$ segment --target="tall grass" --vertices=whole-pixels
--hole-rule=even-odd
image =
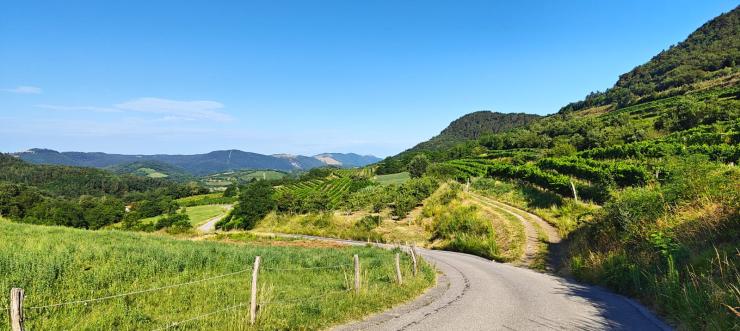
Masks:
[[[471,198],[468,193],[464,192],[461,184],[454,182],[450,182],[441,186],[426,202],[421,212],[420,220],[429,219],[425,227],[431,234],[432,247],[442,249],[463,252],[499,261],[506,262],[518,259],[522,255],[524,244],[524,229],[516,219],[507,219],[508,214],[496,212],[493,208]]]
[[[591,203],[577,202],[569,198],[564,198],[556,194],[542,190],[527,184],[486,178],[478,178],[473,183],[473,189],[501,201],[528,211],[539,216],[557,228],[560,235],[564,237],[591,218],[593,212],[600,208],[596,205]]]
[[[318,329],[360,317],[412,298],[434,282],[434,271],[425,264],[419,277],[411,277],[410,262],[405,255],[402,262],[406,280],[401,287],[394,283],[393,252],[367,247],[312,247],[311,243],[255,240],[249,236],[229,235],[227,243],[211,241],[188,241],[147,234],[112,231],[90,231],[0,222],[0,290],[6,294],[11,287],[22,287],[26,292],[26,326],[31,330],[85,329],[90,330],[143,330],[163,327],[171,323],[248,302],[250,290],[250,267],[256,255],[262,256],[263,262],[260,274],[260,311],[257,324],[253,327],[248,325],[247,307],[238,307],[183,324],[176,329],[194,330],[231,329],[235,330]],[[204,282],[86,304],[77,304],[37,309],[31,307],[106,296],[181,283],[246,270],[244,272]],[[352,254],[359,254],[363,269],[363,289],[360,295],[350,293]],[[8,307],[7,294],[0,297],[0,308]],[[339,266],[325,269],[300,269],[319,266]],[[0,328],[7,328],[7,318],[0,320]]]
[[[390,216],[382,214],[377,215],[358,212],[350,214],[339,212],[325,212],[294,215],[288,214],[271,213],[257,224],[253,231],[258,232],[270,232],[311,235],[344,239],[365,240],[384,242],[407,242],[421,244],[425,243],[430,235],[421,224],[392,220]],[[367,226],[367,217],[379,217],[379,220],[374,220],[372,226]]]
[[[640,188],[629,189],[616,193],[613,199],[596,216],[593,221],[571,234],[570,249],[570,269],[576,277],[590,282],[602,284],[622,293],[637,297],[651,305],[675,323],[681,330],[727,330],[740,328],[740,321],[737,316],[740,305],[740,284],[738,239],[740,234],[740,171],[735,167],[712,163],[700,158],[687,158],[679,160],[667,160],[663,166],[668,177],[660,183]]]

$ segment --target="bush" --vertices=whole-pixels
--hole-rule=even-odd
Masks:
[[[276,203],[273,196],[275,191],[267,181],[255,181],[244,187],[239,193],[238,202],[229,214],[216,224],[217,228],[226,230],[235,229],[252,229],[256,223],[276,208]]]
[[[155,223],[154,228],[156,230],[167,228],[174,231],[184,231],[193,227],[189,221],[189,217],[184,209],[182,212],[168,214],[161,218]]]
[[[432,240],[441,240],[443,249],[468,253],[488,258],[494,258],[500,253],[494,237],[494,231],[490,221],[480,218],[477,214],[477,208],[474,206],[457,206],[439,215],[434,221],[433,225]]]
[[[367,215],[358,220],[354,227],[356,227],[362,230],[369,231],[378,227],[381,223],[381,217],[377,215]]]
[[[666,210],[666,203],[660,191],[654,188],[628,188],[617,194],[614,199],[605,205],[604,210],[606,214],[606,219],[617,224],[619,229],[624,230],[629,238],[633,236],[640,237],[646,236],[650,229],[657,219],[665,214]]]

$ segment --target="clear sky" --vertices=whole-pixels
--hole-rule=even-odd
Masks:
[[[433,136],[460,115],[479,110],[548,114],[594,90],[608,89],[621,74],[646,61],[661,50],[680,41],[706,21],[737,6],[736,1],[400,1],[305,0],[301,1],[132,1],[20,1],[0,0],[0,151],[12,152],[40,146],[65,151],[97,151],[121,153],[198,153],[231,148],[262,153],[313,154],[323,152],[353,152],[383,156],[395,154]]]

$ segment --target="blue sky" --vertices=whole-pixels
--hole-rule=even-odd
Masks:
[[[99,151],[121,153],[198,153],[232,148],[263,153],[313,154],[323,152],[353,152],[383,156],[395,154],[437,134],[453,119],[476,110],[548,114],[594,90],[610,88],[619,75],[644,62],[663,49],[678,42],[709,19],[734,8],[734,1],[455,1],[55,1],[4,1],[0,13],[0,152],[15,152],[38,146],[66,151]]]

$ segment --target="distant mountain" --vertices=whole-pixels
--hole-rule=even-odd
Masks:
[[[325,153],[323,154],[314,155],[313,158],[317,159],[324,163],[328,165],[332,165],[349,168],[352,167],[361,167],[369,164],[378,163],[381,159],[377,157],[370,155],[361,155],[353,153]]]
[[[165,154],[147,155],[135,155],[111,154],[96,152],[91,153],[79,152],[59,152],[54,150],[37,148],[26,151],[11,154],[25,161],[36,164],[51,164],[103,168],[107,168],[121,173],[144,174],[149,177],[167,175],[174,175],[179,176],[183,173],[198,176],[212,174],[231,170],[252,169],[266,169],[284,171],[305,170],[330,165],[345,167],[358,167],[377,162],[379,158],[354,154],[329,153],[314,157],[287,154],[269,155],[233,150],[214,151],[206,154],[182,155],[169,155]]]

